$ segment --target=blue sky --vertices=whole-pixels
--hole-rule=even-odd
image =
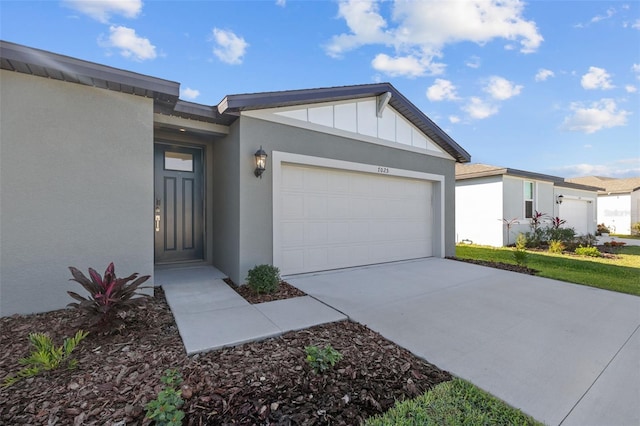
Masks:
[[[209,105],[217,104],[226,94],[336,86],[389,81],[472,155],[472,161],[568,177],[594,175],[618,177],[640,176],[640,1],[520,1],[516,0],[404,1],[295,1],[289,0],[235,1],[74,0],[52,1],[0,1],[0,39],[182,83],[181,99]]]

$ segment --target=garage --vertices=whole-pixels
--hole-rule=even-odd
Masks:
[[[574,228],[577,235],[584,235],[589,233],[589,222],[592,203],[589,200],[572,199],[565,197],[562,203],[559,207],[559,218],[566,220],[566,227]]]
[[[277,193],[278,209],[274,210],[274,252],[274,259],[279,259],[278,263],[283,274],[291,274],[326,270],[432,256],[433,250],[433,218],[432,203],[433,183],[428,180],[390,175],[388,168],[375,168],[380,173],[374,173],[300,164],[282,163]]]

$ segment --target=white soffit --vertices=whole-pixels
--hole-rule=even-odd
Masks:
[[[248,111],[242,113],[246,115],[267,120],[325,132],[370,141],[411,151],[423,152],[451,158],[448,154],[392,107],[387,104],[381,111],[378,98],[373,97],[359,100],[336,102]]]

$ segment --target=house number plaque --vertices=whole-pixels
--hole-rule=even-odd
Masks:
[[[387,167],[382,167],[378,166],[377,169],[378,173],[385,174],[389,174],[389,168]]]

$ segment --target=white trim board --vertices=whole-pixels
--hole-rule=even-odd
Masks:
[[[282,182],[282,167],[283,163],[313,166],[381,175],[409,178],[428,181],[433,183],[435,189],[432,201],[433,210],[439,209],[440,221],[439,226],[440,232],[439,239],[440,247],[439,254],[434,250],[434,256],[445,257],[445,177],[441,175],[402,169],[391,168],[384,166],[352,162],[277,151],[272,151],[272,201],[273,209],[272,226],[273,248],[273,264],[277,266],[282,264],[280,234],[281,236],[280,219],[282,212],[280,189]],[[439,191],[439,200],[434,196]],[[434,234],[434,239],[439,237]]]

